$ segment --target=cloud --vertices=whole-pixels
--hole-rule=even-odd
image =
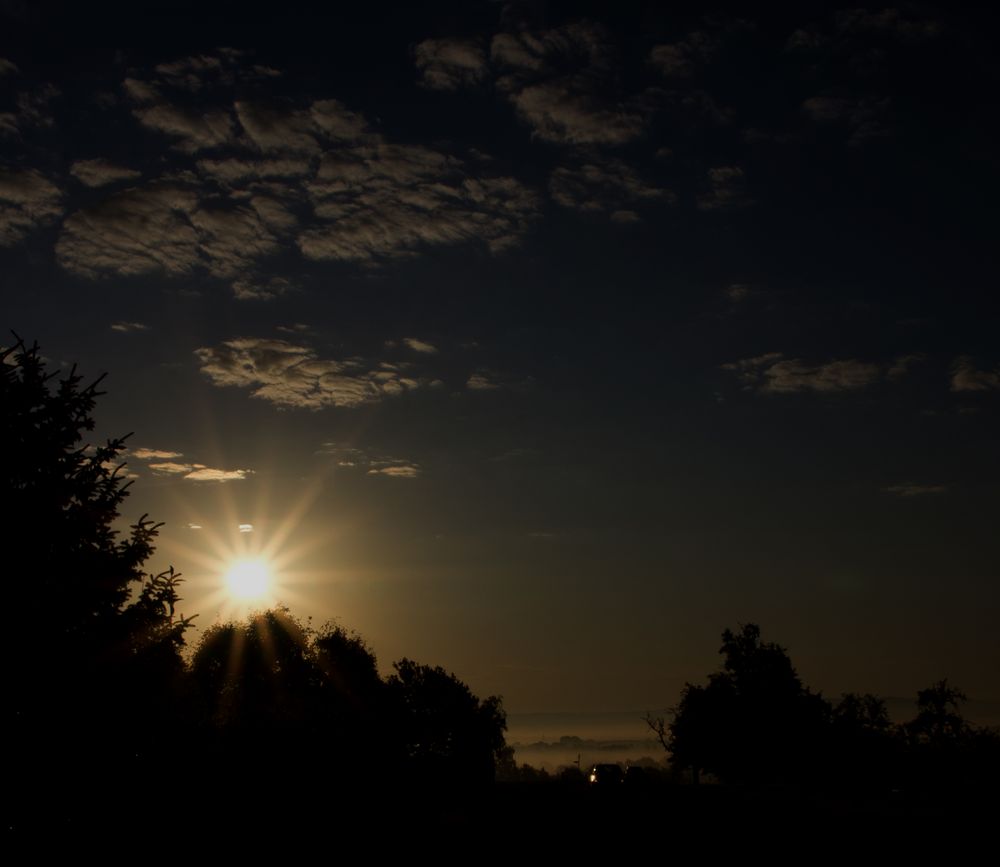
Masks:
[[[133,77],[126,77],[123,82],[123,88],[130,99],[137,103],[150,103],[158,101],[162,98],[161,94],[158,88],[149,82]]]
[[[155,182],[144,187],[125,190],[114,194],[97,205],[71,214],[64,222],[62,232],[56,246],[57,259],[64,268],[82,276],[97,277],[110,273],[131,276],[159,270],[174,275],[189,275],[202,261],[199,237],[190,219],[198,204],[197,192],[188,186],[175,183]]]
[[[390,457],[372,455],[362,449],[351,446],[342,446],[332,442],[324,443],[317,453],[334,459],[338,467],[348,470],[364,470],[366,475],[382,475],[396,478],[413,479],[422,474],[421,466],[413,461]]]
[[[588,212],[611,212],[612,219],[621,222],[635,222],[640,216],[626,206],[644,202],[661,201],[672,203],[676,198],[673,193],[643,181],[634,169],[618,159],[608,159],[599,164],[595,162],[588,162],[572,168],[562,167],[555,169],[550,176],[549,189],[552,197],[559,205]]]
[[[901,497],[911,497],[947,493],[948,487],[944,485],[924,485],[909,483],[885,487],[882,491],[895,494]]]
[[[11,61],[5,58],[0,57],[0,76],[3,76],[17,74],[19,70],[17,66]]]
[[[564,144],[620,145],[635,139],[642,132],[643,120],[639,114],[627,111],[617,106],[605,106],[572,77],[528,86],[509,96],[517,110],[534,128],[535,133],[544,140]]]
[[[170,475],[186,474],[194,470],[194,465],[188,464],[184,464],[171,461],[150,463],[149,467],[155,474]]]
[[[308,156],[318,154],[321,149],[319,138],[321,132],[310,112],[303,110],[287,110],[280,108],[271,108],[262,104],[243,101],[237,101],[235,108],[240,124],[252,142],[262,153],[271,154],[277,153]]]
[[[476,372],[469,377],[466,383],[466,387],[471,390],[480,391],[497,389],[501,386],[491,379],[489,374],[482,372]]]
[[[232,201],[203,201],[203,194],[189,177],[173,181],[159,181],[113,193],[97,205],[72,213],[65,221],[56,246],[57,259],[64,268],[79,275],[94,278],[113,274],[127,276],[156,272],[185,277],[199,271],[233,281],[236,297],[272,297],[287,288],[283,282],[255,281],[254,269],[259,261],[280,252],[285,234],[275,202],[260,196],[240,205]]]
[[[887,8],[874,12],[861,8],[837,10],[834,14],[835,27],[842,34],[863,34],[873,36],[886,36],[904,42],[917,44],[938,36],[942,30],[938,20],[930,18],[918,18],[913,13],[895,8]]]
[[[830,361],[824,364],[812,365],[797,359],[785,359],[782,353],[771,352],[760,356],[722,365],[723,369],[733,371],[746,386],[765,393],[795,393],[811,391],[823,393],[849,391],[862,389],[882,379],[883,373],[879,365],[851,359]]]
[[[392,478],[413,479],[417,478],[421,473],[420,466],[413,464],[402,464],[376,468],[372,468],[368,470],[368,475],[384,475]]]
[[[252,159],[233,156],[221,158],[205,159],[197,161],[197,169],[201,175],[226,186],[238,186],[252,181],[299,178],[309,175],[312,169],[310,160],[302,157],[287,157]]]
[[[427,382],[406,376],[390,365],[367,362],[357,358],[339,360],[319,358],[312,349],[284,341],[259,338],[236,338],[215,346],[195,350],[203,372],[215,386],[252,388],[251,396],[284,408],[304,408],[316,410],[326,407],[354,407],[375,402],[423,387]]]
[[[964,355],[955,359],[952,365],[951,390],[955,392],[986,391],[1000,389],[1000,366],[991,371],[978,369],[972,357],[968,355]]]
[[[223,59],[203,54],[202,56],[184,58],[174,61],[160,64],[155,67],[155,71],[161,80],[177,88],[196,92],[205,88],[206,80],[220,76],[224,69]]]
[[[238,480],[243,480],[254,471],[247,469],[225,470],[208,467],[202,464],[186,464],[168,461],[148,464],[150,470],[159,475],[178,475],[188,481],[200,481],[223,482]]]
[[[925,360],[926,356],[921,353],[912,353],[899,356],[893,361],[886,374],[888,379],[893,380],[899,379],[905,376],[911,369],[915,365]]]
[[[176,278],[208,276],[229,283],[237,300],[271,299],[295,288],[290,280],[266,274],[267,261],[298,252],[307,260],[353,262],[368,266],[415,255],[428,246],[479,243],[496,253],[515,245],[539,215],[541,204],[538,193],[511,177],[496,173],[488,156],[472,152],[466,158],[429,147],[393,142],[372,129],[365,118],[335,99],[298,99],[293,105],[268,83],[276,74],[248,68],[237,53],[222,51],[163,64],[144,73],[133,71],[124,83],[134,118],[145,127],[174,141],[170,172],[124,189],[112,187],[65,219],[56,247],[57,260],[69,272],[92,279],[159,273]],[[76,162],[70,171],[83,183],[99,189],[107,184],[139,181],[138,173],[101,158]],[[20,210],[4,212],[9,245],[20,239],[31,222]],[[50,185],[49,203],[60,202],[56,188]]]
[[[141,172],[114,164],[104,159],[91,159],[89,160],[80,160],[73,163],[70,169],[70,173],[86,186],[94,188],[122,181],[134,180],[141,176]]]
[[[252,300],[257,301],[274,299],[293,290],[293,284],[285,277],[263,277],[251,276],[247,278],[235,280],[232,284],[233,293],[235,298],[242,301]]]
[[[192,471],[183,477],[185,480],[194,481],[203,481],[224,482],[236,480],[242,480],[254,472],[248,469],[226,470],[205,467],[200,465],[195,465]]]
[[[873,94],[857,97],[833,96],[821,95],[808,98],[802,102],[802,112],[808,119],[821,126],[839,125],[846,128],[849,136],[848,144],[853,147],[862,145],[873,139],[884,137],[890,133],[886,120],[889,104],[887,99]]]
[[[439,351],[433,344],[416,338],[408,337],[402,341],[411,349],[419,353],[426,354],[435,354]]]
[[[753,203],[746,190],[744,173],[742,168],[730,165],[711,168],[708,171],[708,189],[698,196],[697,207],[702,211],[723,210],[733,210],[744,207]]]
[[[496,85],[540,139],[560,144],[621,145],[641,135],[644,125],[643,113],[623,101],[617,77],[614,49],[605,28],[591,22],[580,22],[545,31],[496,34],[491,43],[492,60],[501,73]]]
[[[650,54],[650,62],[663,75],[670,78],[689,78],[702,71],[707,64],[718,54],[721,44],[719,37],[704,31],[693,31],[677,42],[654,46]]]
[[[118,332],[125,333],[148,330],[149,326],[139,322],[117,321],[110,326],[111,330]]]
[[[194,153],[235,143],[235,126],[233,116],[227,110],[201,111],[167,103],[162,103],[133,109],[133,115],[147,128],[179,139],[177,146],[183,152]]]
[[[182,457],[182,453],[172,451],[153,449],[142,447],[130,452],[131,456],[141,460],[165,460]]]
[[[33,231],[51,224],[62,214],[62,193],[57,186],[36,170],[30,169],[20,171],[0,169],[0,247],[12,246],[21,242]]]
[[[536,194],[511,177],[476,177],[462,160],[424,147],[392,144],[376,136],[365,144],[326,152],[314,181],[307,185],[317,222],[299,235],[298,246],[307,259],[355,261],[374,264],[389,258],[412,255],[422,246],[484,241],[493,252],[514,245],[538,212],[539,203]]]
[[[415,62],[421,76],[421,84],[431,89],[452,91],[462,87],[478,85],[485,80],[488,70],[485,51],[481,43],[476,40],[450,39],[428,39],[418,44],[414,50]]]

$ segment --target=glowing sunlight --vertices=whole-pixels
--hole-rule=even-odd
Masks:
[[[243,602],[260,601],[267,597],[271,583],[271,571],[269,566],[263,558],[239,559],[231,565],[225,575],[225,582],[229,593],[236,600]]]

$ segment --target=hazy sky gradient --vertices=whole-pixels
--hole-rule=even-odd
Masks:
[[[172,564],[186,576],[184,611],[208,626],[220,611],[221,552],[272,547],[283,571],[280,598],[302,617],[335,618],[366,636],[384,668],[403,655],[453,670],[480,694],[501,693],[511,711],[603,711],[667,707],[683,684],[715,669],[721,629],[751,620],[788,649],[806,683],[833,698],[846,689],[905,697],[945,675],[974,699],[998,699],[1000,327],[996,289],[998,163],[990,126],[998,77],[992,16],[920,4],[856,7],[800,2],[753,13],[720,5],[455,2],[314,9],[290,2],[259,18],[235,4],[154,3],[90,10],[68,3],[0,5],[0,283],[3,325],[39,342],[51,363],[109,375],[98,410],[101,437],[133,431],[127,470],[136,476],[126,513],[165,521],[153,568]]]

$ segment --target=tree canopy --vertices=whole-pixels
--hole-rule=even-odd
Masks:
[[[123,477],[125,437],[94,443],[88,438],[95,426],[93,415],[100,379],[86,385],[75,367],[63,375],[47,372],[37,345],[26,346],[21,340],[0,354],[0,480],[6,493],[2,526],[4,557],[15,580],[8,582],[9,604],[18,614],[14,628],[4,631],[7,658],[20,660],[14,672],[14,711],[18,725],[36,726],[52,718],[59,705],[70,707],[84,699],[101,716],[119,716],[123,683],[134,686],[137,665],[180,668],[179,650],[189,621],[176,615],[180,578],[171,570],[155,576],[144,572],[159,526],[142,515],[123,536],[118,525],[130,483]],[[43,642],[34,641],[41,629]]]

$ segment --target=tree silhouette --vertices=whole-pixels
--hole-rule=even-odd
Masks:
[[[722,670],[711,674],[705,687],[686,683],[670,723],[650,717],[647,721],[670,752],[675,768],[690,768],[696,777],[704,770],[727,782],[799,782],[813,766],[829,715],[829,705],[819,696],[812,693],[802,684],[784,648],[776,644],[761,641],[759,625],[745,624],[738,632],[724,630],[720,652],[724,657]]]
[[[481,701],[472,693],[467,685],[440,667],[422,666],[406,658],[394,664],[395,673],[388,681],[393,719],[399,724],[406,754],[414,771],[427,781],[442,784],[492,782],[498,763],[508,759],[505,749],[506,716],[499,696],[491,696]]]
[[[142,571],[160,526],[141,516],[123,538],[117,526],[130,483],[123,476],[124,437],[92,445],[85,436],[94,429],[93,415],[100,379],[86,386],[75,367],[62,377],[47,372],[37,345],[27,346],[19,339],[15,345],[0,352],[0,479],[5,493],[0,534],[7,580],[7,607],[13,615],[2,634],[7,667],[6,732],[16,756],[12,773],[42,777],[38,768],[100,764],[104,768],[162,760],[163,740],[172,723],[172,693],[183,668],[180,653],[189,620],[176,615],[180,577],[171,570],[155,576]]]

